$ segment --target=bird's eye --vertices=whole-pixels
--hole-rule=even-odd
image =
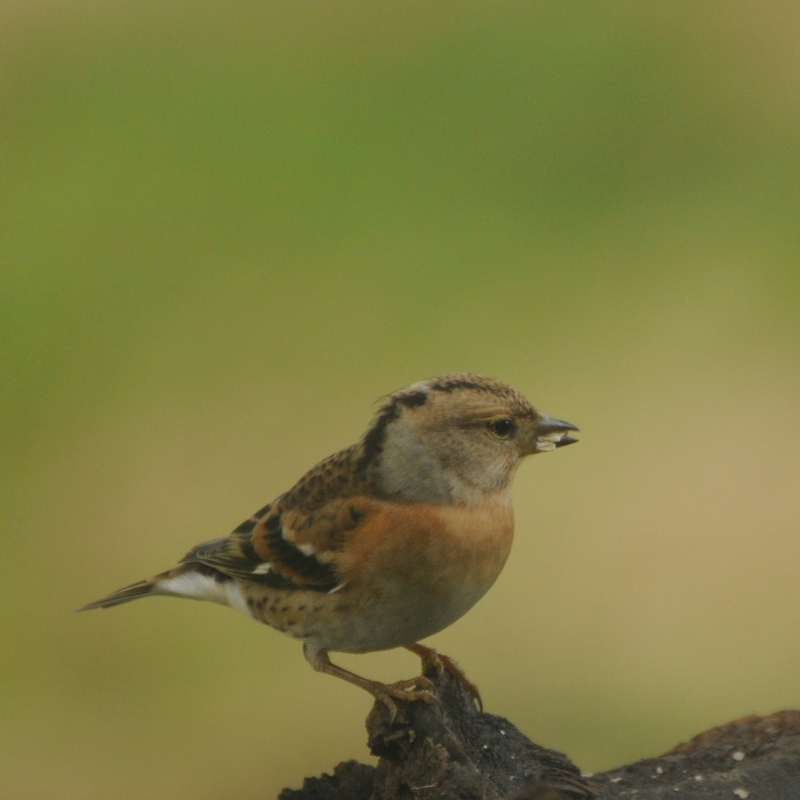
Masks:
[[[491,430],[498,436],[504,438],[508,437],[514,430],[514,422],[510,419],[505,418],[493,421],[490,425]]]

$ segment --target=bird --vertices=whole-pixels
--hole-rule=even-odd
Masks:
[[[471,373],[449,373],[415,383],[384,397],[360,441],[320,461],[291,488],[236,527],[229,535],[194,546],[174,568],[123,588],[77,610],[103,609],[144,597],[162,595],[210,601],[233,608],[302,642],[304,657],[314,669],[355,684],[386,705],[394,718],[397,700],[437,703],[432,682],[424,676],[433,669],[439,677],[445,669],[455,676],[482,710],[480,693],[454,660],[419,642],[460,619],[493,585],[509,557],[514,531],[512,483],[519,464],[525,457],[574,444],[575,425],[538,412],[522,394],[499,380]],[[403,647],[421,658],[421,676],[388,684],[360,676],[331,662],[329,652],[364,653]]]

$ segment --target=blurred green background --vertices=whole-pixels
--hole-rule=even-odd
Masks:
[[[455,657],[481,687],[487,710],[507,716],[537,742],[566,751],[586,771],[659,753],[714,723],[800,705],[800,419],[800,7],[793,3],[252,2],[38,2],[0,4],[0,448],[3,572],[0,587],[0,797],[16,798],[222,800],[267,798],[348,758],[368,759],[363,721],[371,700],[365,693],[308,669],[297,643],[222,607],[159,599],[80,616],[71,609],[173,564],[191,545],[223,534],[294,482],[312,463],[358,438],[381,394],[444,371],[475,371],[506,380],[544,410],[581,426],[580,445],[526,463],[516,480],[517,538],[509,564],[493,590],[471,613],[430,642]],[[404,651],[339,659],[362,674],[390,680],[415,675],[417,661]]]

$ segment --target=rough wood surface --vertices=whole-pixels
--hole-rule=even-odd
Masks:
[[[781,711],[768,717],[750,716],[709,730],[678,746],[659,758],[648,759],[598,775],[593,778],[600,790],[599,797],[603,799],[620,798],[643,800],[680,797],[695,800],[737,800],[800,800],[800,711]]]
[[[421,703],[401,703],[394,722],[384,704],[376,703],[367,719],[368,743],[372,753],[380,758],[377,767],[350,761],[339,764],[332,775],[306,779],[301,789],[284,789],[278,800],[543,800],[660,800],[680,797],[695,800],[800,800],[800,711],[786,711],[767,717],[748,717],[708,731],[658,757],[586,778],[565,755],[534,744],[503,717],[478,712],[458,682],[447,673],[440,678],[433,677],[441,708]]]

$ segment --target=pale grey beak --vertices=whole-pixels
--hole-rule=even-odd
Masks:
[[[577,427],[565,421],[552,418],[546,415],[540,415],[539,420],[536,425],[535,430],[536,435],[535,452],[545,452],[577,442],[577,439],[566,435],[567,431],[579,431]]]

